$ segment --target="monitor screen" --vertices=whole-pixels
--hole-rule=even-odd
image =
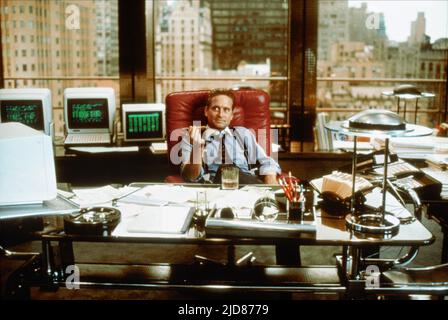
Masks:
[[[1,118],[1,122],[19,122],[35,129],[38,130],[44,131],[44,120],[42,100],[0,100]]]
[[[126,129],[126,135],[127,139],[131,140],[135,139],[139,140],[146,139],[164,139],[163,124],[163,116],[162,111],[128,111],[125,113]]]
[[[68,117],[68,124],[71,129],[84,129],[105,128],[109,128],[108,102],[107,98],[82,98],[78,99],[67,99]]]

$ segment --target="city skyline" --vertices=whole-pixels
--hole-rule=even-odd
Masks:
[[[385,19],[386,33],[390,41],[406,42],[411,32],[411,22],[416,20],[418,12],[424,12],[426,23],[426,34],[431,37],[431,42],[441,38],[448,38],[448,1],[444,0],[434,1],[390,1],[374,0],[376,1],[348,0],[349,7],[360,7],[362,3],[367,3],[367,11],[378,13],[383,12]],[[398,15],[398,19],[393,18]]]

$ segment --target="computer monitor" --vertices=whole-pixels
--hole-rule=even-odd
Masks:
[[[54,199],[57,194],[57,188],[54,157],[52,142],[51,137],[37,130],[18,122],[10,122],[0,124],[0,207],[4,205],[32,204]]]
[[[53,127],[51,93],[49,89],[45,88],[19,88],[15,89],[0,89],[0,122],[6,123],[9,122],[19,122],[39,131],[41,131],[50,136],[53,136]]]
[[[124,138],[124,142],[141,142],[162,141],[166,139],[165,116],[165,105],[161,103],[147,103],[143,104],[122,104],[122,119]]]
[[[66,88],[64,91],[64,116],[66,128],[68,134],[97,133],[107,133],[111,134],[113,131],[113,125],[115,114],[115,93],[113,88],[101,87],[85,87],[83,88]]]

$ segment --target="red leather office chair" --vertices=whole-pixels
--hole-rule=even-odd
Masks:
[[[265,150],[270,156],[270,114],[269,105],[270,99],[269,94],[262,90],[256,89],[240,89],[234,91],[235,95],[234,116],[230,126],[241,126],[255,130],[256,137],[259,138],[259,129],[265,129],[265,131],[260,131],[263,140],[265,139],[266,143],[259,141],[260,145],[265,146]],[[201,125],[207,125],[207,120],[204,114],[204,110],[209,92],[209,90],[201,90],[197,91],[192,91],[176,92],[168,94],[166,98],[166,112],[168,151],[168,158],[170,159],[171,149],[180,141],[181,137],[174,138],[170,135],[175,129],[184,128],[192,125],[193,121],[201,121]],[[184,182],[180,175],[180,168],[169,160],[171,164],[171,170],[172,174],[165,179],[165,182],[174,183]]]

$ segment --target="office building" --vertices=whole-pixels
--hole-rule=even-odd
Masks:
[[[342,42],[350,40],[349,22],[350,12],[348,9],[348,0],[344,0],[340,1],[319,1],[319,17],[318,40],[318,60],[325,61],[330,59],[331,51],[331,44],[335,42]]]
[[[73,2],[64,0],[58,1],[41,1],[29,0],[19,1],[1,0],[1,20],[5,22],[2,27],[5,78],[11,78],[5,82],[5,87],[11,88],[18,87],[49,87],[52,92],[54,104],[54,117],[56,124],[56,136],[62,136],[64,131],[62,120],[62,92],[65,87],[73,85],[80,85],[84,81],[74,80],[64,80],[67,78],[93,76],[99,75],[110,76],[118,74],[117,19],[117,1],[82,1],[76,4],[76,8],[79,12],[79,24],[71,25],[66,10]],[[116,86],[113,82],[109,84]]]
[[[213,69],[230,70],[235,70],[240,63],[263,64],[269,57],[271,66],[271,76],[285,76],[287,71],[285,67],[287,59],[287,26],[286,22],[288,5],[284,0],[262,1],[228,1],[210,0],[213,34]],[[272,100],[272,107],[286,107],[284,96],[286,89],[282,84],[271,81],[269,92]]]
[[[165,6],[158,6],[159,10],[156,22],[155,56],[156,66],[156,73],[161,76],[192,76],[201,74],[212,70],[212,53],[211,51],[212,37],[210,10],[207,4],[202,5],[202,1],[181,1]],[[168,92],[185,90],[187,83],[174,80],[162,81],[159,91],[164,97]],[[164,100],[160,97],[160,101]]]
[[[411,33],[407,41],[411,44],[419,43],[424,42],[425,38],[426,24],[426,20],[424,14],[424,12],[418,12],[417,17],[417,19],[411,23]]]
[[[98,69],[97,74],[100,76],[115,76],[119,74],[118,65],[118,34],[116,28],[116,23],[118,20],[118,9],[117,0],[98,0],[94,2],[95,4],[96,20],[96,28],[97,60],[96,64]]]

